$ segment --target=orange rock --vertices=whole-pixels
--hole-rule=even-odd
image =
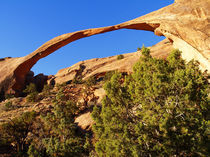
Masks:
[[[75,123],[78,123],[76,124],[84,130],[90,130],[90,129],[94,123],[93,119],[91,117],[91,112],[87,112],[87,113],[82,114],[78,117],[75,119]]]
[[[117,56],[108,57],[104,58],[96,58],[84,61],[79,62],[70,67],[59,70],[54,79],[55,83],[57,83],[61,84],[68,81],[73,80],[76,75],[76,71],[79,71],[81,64],[84,68],[81,74],[83,79],[84,80],[92,76],[96,76],[98,77],[103,76],[106,72],[118,70],[118,71],[123,72],[131,73],[133,68],[132,68],[134,64],[138,61],[140,56],[140,52],[139,51],[131,53],[123,54],[124,59],[117,59]],[[172,49],[172,44],[168,41],[170,40],[165,39],[159,43],[151,47],[150,46],[151,54],[152,56],[161,58],[165,58],[173,48]]]
[[[25,80],[26,75],[37,61],[42,58],[52,53],[58,49],[68,44],[73,41],[83,38],[98,34],[112,31],[122,29],[133,29],[140,30],[153,31],[157,35],[162,35],[169,39],[173,43],[173,47],[180,49],[183,53],[183,58],[189,60],[193,59],[198,60],[201,64],[201,68],[210,71],[210,60],[209,62],[210,54],[210,21],[209,23],[210,15],[210,0],[176,0],[174,4],[170,5],[159,10],[148,14],[130,21],[125,22],[117,25],[99,28],[88,29],[66,34],[56,37],[49,41],[44,44],[36,50],[30,54],[24,57],[16,58],[8,58],[0,60],[0,93],[9,92],[13,92],[17,93],[21,91],[24,86]]]

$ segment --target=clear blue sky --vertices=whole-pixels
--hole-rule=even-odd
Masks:
[[[116,24],[133,19],[159,9],[165,6],[172,4],[175,0],[0,0],[0,58],[7,57],[19,57],[24,56],[32,52],[47,41],[59,35],[84,29],[107,26]],[[73,65],[79,61],[94,58],[105,57],[125,53],[133,52],[144,44],[146,46],[150,46],[155,44],[159,41],[163,39],[163,37],[157,37],[151,32],[132,30],[119,30],[116,31],[90,37],[79,40],[68,45],[62,48],[45,58],[40,60],[32,69],[36,74],[40,73],[49,74],[56,74],[58,70]]]

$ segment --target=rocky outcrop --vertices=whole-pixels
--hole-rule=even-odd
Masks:
[[[91,117],[91,112],[86,112],[88,113],[85,113],[81,115],[75,119],[75,124],[76,122],[81,129],[82,127],[82,129],[87,131],[91,129],[91,128],[94,123],[93,119]]]
[[[79,62],[74,65],[70,67],[59,70],[57,74],[56,73],[55,78],[51,78],[55,81],[55,83],[61,84],[72,80],[77,76],[79,70],[81,72],[80,74],[82,79],[84,80],[92,76],[94,76],[98,77],[103,76],[106,72],[110,71],[114,71],[117,70],[121,72],[131,73],[133,68],[132,68],[134,64],[138,61],[141,54],[139,51],[131,53],[123,54],[123,59],[118,59],[117,56],[113,56],[104,58],[97,58],[83,61]],[[152,56],[160,58],[165,58],[173,48],[171,42],[167,39],[165,39],[157,44],[151,47],[150,46],[151,54]],[[82,71],[81,71],[81,67],[83,67]]]
[[[133,29],[140,30],[153,31],[157,35],[164,36],[170,40],[173,44],[174,48],[179,48],[183,53],[183,57],[188,60],[194,59],[198,60],[201,64],[201,68],[210,70],[210,60],[209,62],[210,54],[210,0],[176,0],[174,4],[170,5],[159,10],[133,20],[122,23],[117,25],[100,28],[96,28],[78,31],[76,32],[64,34],[53,39],[47,42],[30,54],[24,57],[16,58],[8,58],[0,60],[0,92],[13,92],[17,93],[21,91],[25,83],[25,79],[27,74],[35,63],[40,59],[52,53],[58,49],[76,40],[98,34],[112,31],[120,29]]]

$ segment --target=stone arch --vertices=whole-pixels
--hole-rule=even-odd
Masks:
[[[47,56],[60,48],[76,40],[98,34],[104,33],[121,29],[131,29],[151,31],[160,36],[164,36],[170,40],[175,48],[179,48],[183,52],[183,56],[189,59],[196,59],[202,63],[201,68],[209,70],[210,66],[209,58],[210,50],[210,40],[205,40],[208,39],[210,34],[209,19],[210,15],[209,14],[210,4],[205,0],[189,0],[182,3],[178,3],[182,1],[175,1],[178,2],[173,4],[159,10],[138,18],[117,25],[99,28],[88,29],[66,34],[56,37],[49,41],[44,44],[36,50],[30,54],[24,57],[16,58],[9,58],[5,60],[0,61],[0,92],[2,89],[6,90],[11,89],[17,93],[19,91],[23,88],[26,75],[36,62],[42,58]],[[199,7],[205,14],[205,16],[194,16],[193,11]]]

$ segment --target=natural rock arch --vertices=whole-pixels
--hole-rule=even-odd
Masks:
[[[60,48],[76,40],[98,34],[117,30],[122,29],[133,29],[140,30],[153,31],[157,35],[164,36],[172,41],[174,48],[178,48],[183,51],[183,57],[188,60],[193,59],[200,61],[202,69],[208,69],[209,72],[210,64],[209,60],[210,54],[210,25],[209,21],[210,17],[210,2],[205,0],[187,0],[189,1],[178,0],[173,4],[156,11],[135,19],[130,21],[125,22],[117,25],[99,28],[88,29],[66,34],[56,37],[49,41],[44,44],[36,50],[30,54],[24,57],[16,58],[7,58],[0,61],[0,91],[10,92],[13,91],[16,93],[20,92],[24,86],[25,80],[26,75],[37,61],[47,56],[55,51]]]

